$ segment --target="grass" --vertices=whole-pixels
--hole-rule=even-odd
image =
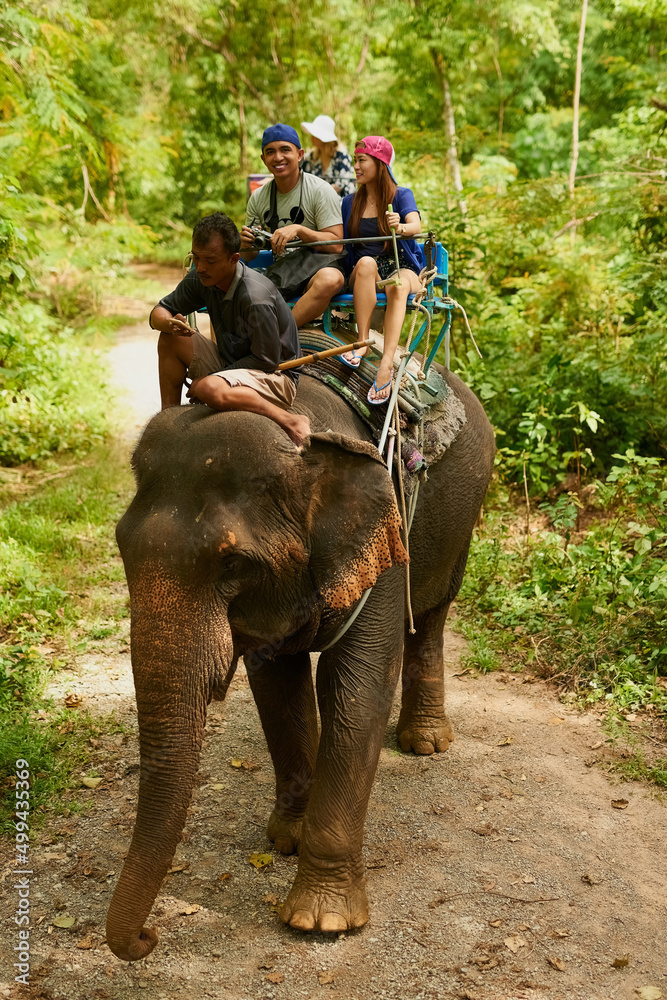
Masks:
[[[114,444],[97,448],[79,465],[65,467],[64,477],[43,483],[32,496],[6,500],[0,512],[0,710],[4,723],[0,736],[0,763],[5,780],[4,822],[11,802],[9,781],[18,756],[30,761],[35,780],[35,797],[39,806],[58,798],[73,768],[85,761],[87,741],[99,731],[106,731],[111,724],[78,711],[56,710],[42,695],[52,673],[75,664],[76,656],[95,643],[113,637],[128,614],[122,564],[116,548],[114,526],[134,491],[127,460]],[[35,713],[40,707],[46,710],[43,722]]]
[[[28,821],[31,829],[38,829],[44,822],[47,815],[68,815],[86,808],[86,803],[74,800],[66,795],[67,791],[80,783],[73,773],[87,767],[92,750],[91,741],[104,734],[120,732],[121,728],[113,715],[93,718],[85,712],[61,709],[53,712],[27,713],[13,721],[13,725],[0,728],[0,763],[4,777],[0,802],[0,831],[9,834],[14,832],[13,814],[16,807],[14,777],[17,759],[27,760],[30,767],[30,805]]]
[[[531,511],[531,532],[525,530],[525,511],[507,490],[497,486],[489,498],[483,526],[476,531],[461,595],[460,613],[467,631],[475,636],[471,655],[480,670],[531,664],[541,673],[572,689],[588,704],[604,700],[621,708],[667,711],[667,631],[665,554],[667,550],[667,474],[660,462],[626,453],[604,482],[592,483],[584,500],[565,493]]]
[[[482,673],[488,673],[501,668],[503,664],[503,660],[499,646],[486,631],[480,633],[475,623],[465,619],[457,623],[457,628],[468,642],[468,652],[461,657],[461,665],[465,668],[473,668]]]
[[[592,483],[581,497],[565,493],[530,510],[531,531],[527,533],[525,504],[496,482],[487,500],[484,523],[476,531],[457,608],[457,627],[470,642],[464,665],[485,672],[501,668],[513,671],[527,667],[558,685],[564,702],[602,708],[615,745],[626,748],[615,766],[625,776],[665,785],[667,762],[656,758],[645,735],[617,729],[622,713],[641,713],[642,720],[659,738],[656,742],[662,747],[667,719],[667,629],[665,553],[667,548],[667,484],[664,467],[655,460],[642,458],[626,452],[604,482]]]
[[[642,741],[642,732],[633,732],[627,720],[615,710],[611,709],[602,725],[607,735],[607,740],[617,751],[616,756],[611,765],[611,769],[625,779],[642,781],[667,789],[667,758],[659,756],[656,752],[650,753]]]
[[[99,447],[78,465],[66,467],[63,477],[47,482],[32,496],[7,502],[0,511],[0,615],[5,646],[19,644],[36,648],[46,641],[56,641],[63,650],[70,648],[82,637],[116,617],[120,598],[109,591],[109,586],[124,579],[114,536],[115,523],[131,498],[133,485],[127,461],[121,460],[115,445]],[[3,699],[0,683],[0,705]]]

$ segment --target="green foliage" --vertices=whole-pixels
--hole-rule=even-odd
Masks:
[[[530,494],[542,496],[572,471],[579,479],[602,474],[612,465],[612,455],[633,446],[638,453],[663,456],[667,437],[667,300],[664,275],[667,143],[652,112],[640,127],[628,126],[634,156],[627,155],[621,171],[609,172],[577,194],[576,216],[595,217],[570,246],[571,204],[564,179],[513,182],[502,195],[484,186],[467,189],[470,220],[464,230],[439,201],[433,198],[430,221],[444,230],[452,268],[452,294],[465,305],[485,358],[480,362],[459,323],[453,327],[453,366],[478,391],[499,433],[502,476],[523,488],[524,468]],[[640,143],[655,146],[650,157],[641,151]],[[625,121],[615,131],[625,133]]]
[[[475,540],[463,589],[463,613],[472,616],[471,632],[484,622],[486,640],[513,665],[530,663],[547,676],[569,677],[585,701],[594,702],[607,698],[622,707],[635,709],[648,705],[667,708],[667,693],[657,679],[667,674],[667,474],[657,459],[640,457],[631,450],[618,456],[605,483],[596,482],[585,510],[577,494],[563,494],[539,507],[546,526],[526,538],[519,519],[502,503],[487,513],[485,525]]]
[[[491,672],[502,667],[502,658],[498,649],[492,638],[485,632],[480,633],[473,623],[464,619],[461,624],[461,632],[468,642],[468,652],[460,659],[463,669],[473,668],[483,673]]]
[[[87,712],[62,710],[47,712],[45,721],[38,721],[27,712],[10,726],[0,726],[0,772],[4,778],[0,800],[0,831],[11,835],[16,832],[13,819],[16,803],[13,776],[16,772],[15,760],[24,759],[30,764],[31,780],[29,824],[32,829],[38,829],[46,818],[47,805],[50,815],[61,813],[68,807],[76,808],[75,802],[65,803],[64,794],[77,783],[72,774],[75,768],[81,769],[89,762],[91,753],[90,740],[103,733],[119,731],[119,725],[114,716],[92,719]]]
[[[132,495],[132,478],[125,461],[114,451],[100,449],[85,463],[75,467],[52,464],[36,494],[6,504],[0,513],[0,713],[0,765],[5,776],[12,774],[17,757],[29,759],[33,778],[31,797],[34,826],[48,803],[50,811],[64,809],[63,792],[72,785],[72,771],[88,762],[91,738],[103,731],[118,731],[116,720],[97,717],[94,721],[84,712],[55,709],[43,697],[46,684],[55,671],[72,664],[72,653],[115,634],[127,613],[125,591],[112,588],[123,576],[112,528]],[[12,788],[5,784],[0,809],[0,825],[7,829],[13,807]]]
[[[104,365],[100,351],[88,349],[71,330],[56,323],[39,304],[25,302],[12,304],[0,319],[0,464],[7,465],[40,460],[52,454],[65,451],[82,452],[101,440],[106,429],[109,394],[99,378]]]
[[[603,725],[608,737],[608,741],[617,746],[627,748],[613,763],[613,770],[618,773],[626,780],[639,780],[652,783],[659,786],[667,788],[667,759],[661,758],[648,762],[638,735],[632,732],[628,723],[622,715],[615,711],[610,711]]]
[[[42,691],[50,670],[59,669],[67,660],[68,650],[112,634],[118,627],[109,620],[111,612],[118,620],[124,616],[123,596],[115,596],[104,588],[123,577],[112,529],[131,495],[131,475],[119,458],[103,448],[86,465],[58,467],[45,474],[46,481],[35,496],[8,503],[0,514],[0,684],[0,714],[25,711]],[[48,662],[41,648],[53,643],[52,655]],[[88,594],[84,608],[80,599]]]

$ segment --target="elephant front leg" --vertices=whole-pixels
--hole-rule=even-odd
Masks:
[[[398,627],[387,621],[384,613],[373,620],[370,608],[369,615],[360,615],[358,630],[355,626],[333,649],[322,654],[318,665],[317,688],[322,726],[314,783],[303,826],[297,877],[280,914],[284,922],[297,929],[334,932],[362,926],[369,919],[362,855],[364,825],[369,798],[383,741],[399,669],[402,643],[402,622],[397,614]]]
[[[450,602],[448,601],[439,607],[425,613],[415,620],[415,635],[406,634],[402,679],[402,705],[397,728],[397,733],[400,746],[404,752],[413,751],[418,754],[425,755],[446,751],[454,738],[452,728],[444,709],[444,690],[443,633]]]
[[[301,836],[302,823],[313,781],[318,742],[317,717],[312,679],[310,655],[304,652],[293,655],[280,655],[269,661],[247,656],[245,662],[250,684],[257,706],[274,767],[276,782],[276,803],[267,826],[267,836],[282,854],[292,854],[297,850]]]

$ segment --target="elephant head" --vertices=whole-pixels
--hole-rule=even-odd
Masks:
[[[318,649],[332,637],[345,612],[387,567],[408,561],[399,536],[400,521],[390,477],[373,446],[332,434],[315,435],[301,448],[294,447],[274,423],[252,413],[215,413],[204,407],[168,409],[154,418],[145,431],[133,459],[138,493],[116,529],[131,598],[131,649],[139,720],[141,763],[138,811],[133,839],[107,915],[107,940],[114,954],[127,961],[148,956],[157,942],[156,931],[143,927],[182,834],[198,764],[208,701],[224,697],[239,655],[254,653],[269,659],[278,651]]]

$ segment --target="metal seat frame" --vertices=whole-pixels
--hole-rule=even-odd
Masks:
[[[450,368],[450,332],[454,303],[449,299],[448,270],[448,252],[441,243],[429,238],[422,245],[426,255],[428,270],[432,259],[437,272],[428,284],[426,295],[422,301],[422,306],[428,310],[433,328],[436,324],[437,319],[441,314],[443,321],[435,337],[430,343],[427,357],[424,366],[424,372],[428,371],[444,340],[445,348],[445,367]],[[333,339],[343,343],[332,331],[332,310],[338,309],[353,313],[353,294],[342,294],[333,297],[323,315],[323,326],[325,333]],[[264,269],[272,263],[274,254],[269,250],[261,250],[253,260],[246,262],[251,269]],[[428,322],[426,318],[411,342],[408,360],[419,346],[428,327]],[[386,294],[380,292],[377,296],[377,308],[386,308],[387,302]],[[415,296],[410,294],[407,301],[407,312],[412,311]],[[292,308],[299,299],[292,299],[287,304]]]

